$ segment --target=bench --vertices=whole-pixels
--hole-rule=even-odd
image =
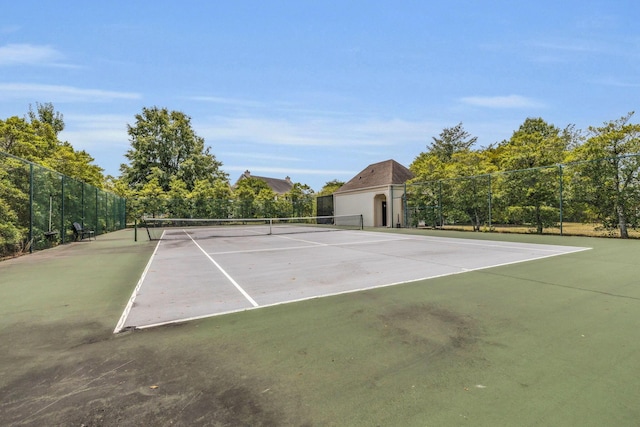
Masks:
[[[89,241],[93,235],[95,241],[95,234],[94,230],[90,230],[82,227],[79,223],[75,222],[73,224],[73,230],[75,238],[76,241],[81,240],[85,237],[89,237]]]

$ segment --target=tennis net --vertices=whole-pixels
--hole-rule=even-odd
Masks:
[[[363,230],[363,215],[340,215],[337,216],[297,217],[287,218],[246,218],[212,219],[174,218],[142,218],[141,226],[146,229],[150,240],[170,240],[199,239],[218,237],[233,237],[321,232],[348,230]]]

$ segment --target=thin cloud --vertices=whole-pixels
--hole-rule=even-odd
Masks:
[[[629,88],[635,88],[640,87],[640,82],[633,82],[625,81],[612,77],[605,78],[594,80],[592,80],[592,83],[600,85],[616,87]]]
[[[223,152],[217,153],[215,154],[224,157],[236,157],[240,158],[244,160],[248,159],[265,160],[271,161],[272,160],[285,161],[298,162],[304,160],[298,157],[289,157],[285,156],[275,155],[260,153],[236,152]]]
[[[555,41],[538,41],[530,42],[529,45],[532,48],[554,51],[564,52],[585,53],[597,53],[603,51],[603,47],[591,40],[559,40]]]
[[[509,95],[507,96],[472,97],[467,97],[461,98],[461,102],[468,105],[479,107],[507,109],[530,108],[538,108],[544,105],[533,99],[517,95]]]
[[[129,146],[126,124],[131,118],[123,115],[107,115],[65,115],[64,118],[66,126],[64,131],[60,135],[60,139],[69,141],[74,147],[84,149],[91,149],[99,147],[115,147],[124,148]]]
[[[237,107],[252,107],[250,108],[264,107],[265,104],[256,101],[240,99],[229,98],[210,96],[191,96],[186,98],[186,99],[194,101],[204,102]]]
[[[27,64],[28,65],[55,65],[64,57],[61,53],[55,49],[49,46],[41,46],[26,44],[8,44],[0,47],[0,66],[19,65]]]
[[[351,146],[391,146],[402,142],[421,141],[425,139],[433,129],[432,124],[399,120],[389,120],[363,119],[359,121],[330,120],[326,118],[315,120],[297,120],[297,121],[259,117],[217,117],[204,124],[194,126],[197,130],[206,140],[229,141],[241,141],[264,145],[297,146],[319,146],[323,147],[336,146],[340,147]]]
[[[97,89],[85,89],[68,86],[21,83],[5,83],[0,85],[0,96],[5,98],[20,99],[47,99],[53,102],[70,102],[74,101],[91,102],[100,102],[125,99],[132,100],[140,99],[141,95],[137,93],[109,91]]]
[[[223,166],[223,169],[227,171],[243,172],[247,170],[251,171],[251,173],[267,173],[285,175],[302,174],[321,175],[325,175],[329,176],[334,175],[354,175],[354,170],[342,170],[320,169],[310,169],[282,168],[258,166],[231,166],[229,167]]]

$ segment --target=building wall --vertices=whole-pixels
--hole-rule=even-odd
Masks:
[[[338,194],[334,194],[334,209],[335,215],[346,215],[359,214],[363,215],[363,223],[365,227],[369,227],[373,226],[374,216],[374,212],[373,208],[374,202],[375,192],[361,191],[353,192]]]
[[[404,226],[404,210],[402,197],[404,190],[404,186],[394,186],[392,192],[390,186],[381,186],[383,187],[371,188],[345,193],[334,194],[334,209],[335,215],[346,215],[359,214],[363,215],[363,223],[365,227],[379,227],[386,223],[386,227],[395,227],[399,222],[401,226]],[[382,201],[386,201],[386,219],[383,223],[382,214]],[[393,195],[393,202],[391,198]]]

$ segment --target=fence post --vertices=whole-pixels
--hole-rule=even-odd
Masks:
[[[408,211],[407,190],[407,185],[405,181],[404,185],[403,200],[403,207],[404,221],[403,223],[405,228],[409,227],[408,215]]]
[[[440,230],[444,229],[443,217],[442,196],[442,180],[438,180],[439,186],[438,202],[439,208],[439,220]]]
[[[560,235],[563,236],[563,168],[562,164],[558,164],[559,172],[559,210],[560,230]]]
[[[95,232],[96,235],[103,234],[99,228],[100,221],[99,216],[99,212],[98,201],[99,191],[97,187],[94,188],[95,198],[95,212],[94,219],[95,223],[93,225]]]
[[[394,211],[393,207],[394,203],[394,191],[393,184],[391,184],[390,187],[390,200],[391,204],[390,209],[390,217],[389,226],[390,228],[394,228]]]
[[[61,202],[60,200],[61,206],[61,243],[63,244],[65,243],[66,231],[64,223],[65,223],[65,202],[64,204],[65,198],[65,175],[62,175],[61,182]]]
[[[488,215],[489,231],[491,231],[492,225],[492,176],[490,173],[488,176]]]
[[[29,252],[32,253],[33,251],[33,241],[34,237],[33,228],[33,212],[34,214],[33,203],[34,190],[33,179],[33,163],[29,163],[29,242],[28,240],[29,248]]]

